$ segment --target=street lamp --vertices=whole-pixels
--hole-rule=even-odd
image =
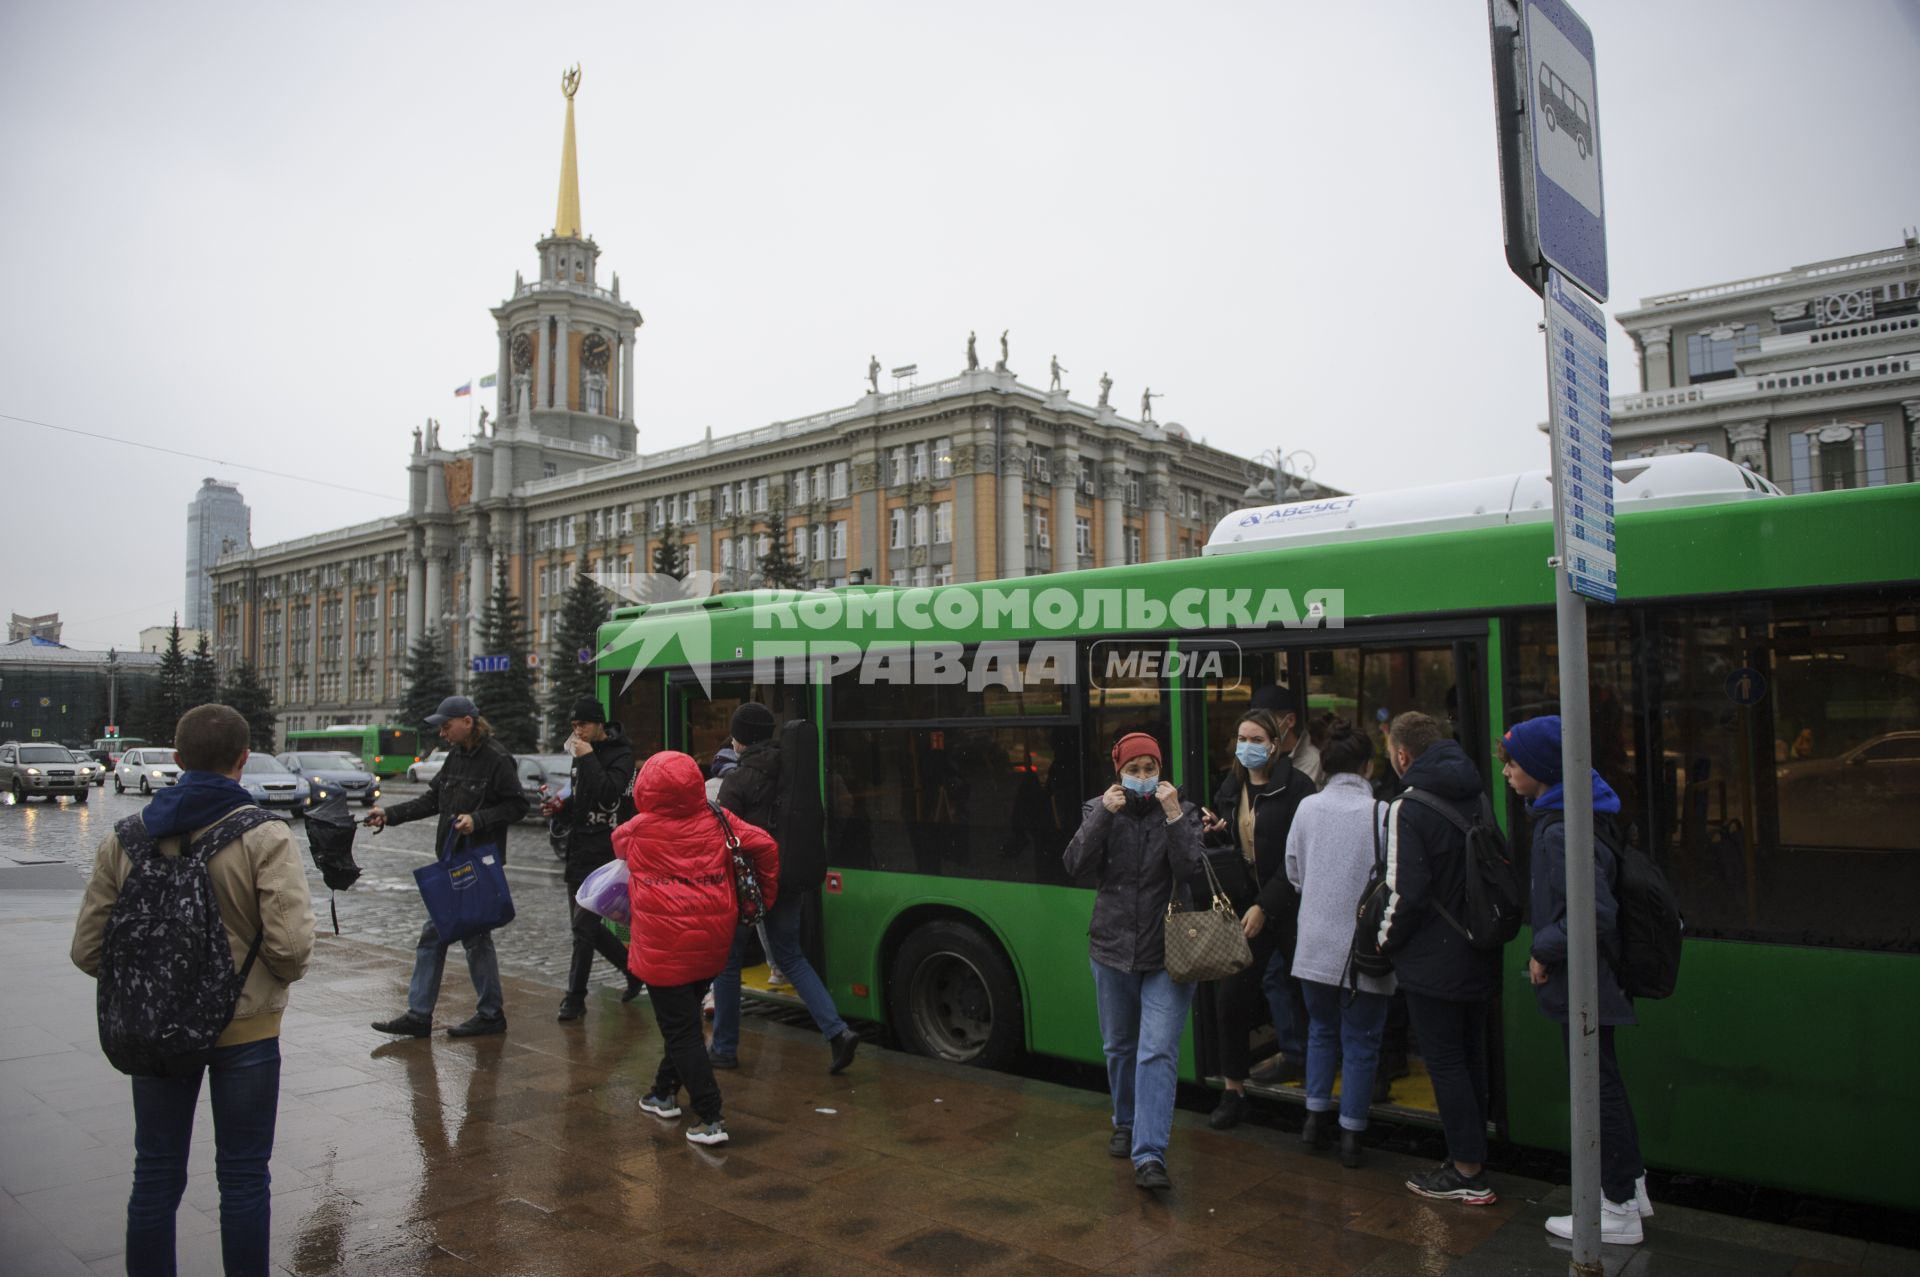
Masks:
[[[1271,473],[1271,477],[1259,477],[1253,480],[1243,494],[1243,499],[1250,503],[1291,502],[1315,497],[1320,489],[1311,477],[1317,463],[1313,453],[1298,449],[1290,453],[1277,449],[1269,449],[1249,459]],[[1287,469],[1291,465],[1296,481],[1288,482]]]

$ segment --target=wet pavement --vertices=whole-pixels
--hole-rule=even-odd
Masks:
[[[1495,1174],[1500,1204],[1481,1209],[1422,1201],[1401,1186],[1414,1160],[1378,1151],[1356,1172],[1270,1128],[1209,1132],[1202,1114],[1180,1112],[1169,1157],[1174,1192],[1154,1198],[1134,1188],[1128,1163],[1108,1158],[1105,1096],[1058,1085],[948,1066],[866,1045],[846,1075],[831,1078],[818,1034],[750,1016],[739,1071],[720,1074],[732,1144],[703,1150],[683,1139],[685,1121],[660,1122],[637,1111],[660,1051],[645,1001],[623,1006],[611,989],[596,990],[584,1021],[555,1024],[558,989],[536,972],[507,979],[508,1035],[474,1041],[387,1039],[366,1026],[401,1006],[409,956],[356,935],[322,935],[309,976],[295,986],[283,1031],[283,1076],[274,1169],[274,1262],[282,1274],[568,1275],[810,1273],[1006,1274],[1109,1273],[1505,1274],[1566,1272],[1540,1221],[1565,1205],[1565,1188]],[[17,810],[0,813],[0,1272],[16,1276],[122,1272],[121,1233],[133,1160],[128,1081],[104,1063],[95,1040],[92,984],[66,960],[80,880],[63,858],[27,867]],[[1855,1240],[1661,1206],[1642,1248],[1608,1248],[1609,1274],[1920,1274],[1920,1255]],[[210,1118],[203,1101],[178,1231],[182,1273],[220,1271]],[[471,989],[452,962],[438,1019],[449,1024],[471,1010]]]

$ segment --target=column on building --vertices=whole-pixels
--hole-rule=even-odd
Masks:
[[[631,336],[621,340],[620,391],[620,414],[623,421],[632,422],[634,415],[633,373],[634,367],[634,342]]]
[[[1027,554],[1024,477],[1029,455],[1025,433],[1010,423],[1003,431],[998,465],[1000,496],[999,544],[1000,577],[1011,579],[1027,574]]]
[[[1054,571],[1068,571],[1077,568],[1076,507],[1078,459],[1073,449],[1073,436],[1064,427],[1058,435],[1053,457],[1053,540],[1052,567]]]
[[[552,408],[551,388],[553,379],[550,373],[553,363],[553,342],[551,336],[552,326],[548,315],[542,314],[538,316],[535,398],[534,407],[540,410]]]
[[[1673,376],[1671,352],[1671,326],[1659,326],[1641,330],[1639,335],[1641,339],[1646,390],[1651,391],[1671,389],[1673,383]]]
[[[981,580],[975,531],[977,515],[978,471],[981,445],[973,434],[956,434],[954,441],[954,478],[953,565],[955,582]]]
[[[510,335],[504,328],[499,334],[499,350],[496,377],[496,403],[495,414],[496,430],[508,420],[511,403],[510,397],[512,386],[510,359]]]
[[[407,553],[407,568],[406,633],[409,653],[424,631],[425,601],[425,565],[422,545],[417,534],[409,542]]]
[[[1150,562],[1161,562],[1170,558],[1169,535],[1169,506],[1171,498],[1171,483],[1169,462],[1163,453],[1153,458],[1147,482],[1146,559]]]
[[[443,598],[445,559],[445,551],[429,536],[426,546],[425,555],[425,582],[424,615],[426,627],[437,631],[441,630],[444,617]]]
[[[1125,526],[1125,500],[1127,480],[1123,447],[1116,444],[1100,467],[1099,485],[1102,519],[1102,566],[1120,566],[1126,563]]]
[[[470,531],[470,540],[473,547],[470,563],[468,590],[469,597],[468,636],[467,648],[469,655],[483,654],[481,648],[482,637],[481,628],[487,602],[492,587],[494,572],[491,533],[487,520],[482,516],[475,519]]]
[[[554,354],[556,361],[552,387],[553,402],[548,406],[563,411],[573,408],[571,396],[571,369],[569,329],[567,315],[557,316],[557,328],[554,346]]]
[[[493,448],[493,457],[490,494],[493,499],[504,500],[511,496],[515,461],[515,451],[513,445],[496,441]]]
[[[1768,434],[1768,420],[1761,420],[1730,425],[1726,428],[1730,459],[1762,477],[1769,477]]]

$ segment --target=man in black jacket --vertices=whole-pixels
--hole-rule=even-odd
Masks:
[[[1480,812],[1485,796],[1480,773],[1458,743],[1446,738],[1439,724],[1429,715],[1411,711],[1393,719],[1387,735],[1391,761],[1406,788],[1389,806],[1385,853],[1388,896],[1379,945],[1391,958],[1435,1093],[1450,1156],[1438,1169],[1412,1175],[1407,1188],[1423,1196],[1485,1206],[1497,1200],[1483,1173],[1488,1098],[1487,1031],[1488,1003],[1498,994],[1500,950],[1474,948],[1456,922],[1466,915],[1466,836],[1443,813],[1408,795],[1417,792],[1446,803],[1471,823]]]
[[[825,879],[824,847],[818,837],[790,838],[781,846],[778,892],[761,930],[769,949],[768,960],[784,973],[832,1048],[829,1073],[838,1074],[851,1063],[860,1040],[840,1016],[825,985],[800,948],[800,930],[807,898]],[[747,701],[736,710],[729,728],[739,762],[722,780],[717,801],[726,811],[779,837],[782,760],[772,712],[764,705]],[[714,1029],[709,1057],[716,1068],[736,1068],[738,1051],[742,954],[751,933],[743,929],[736,937],[727,967],[714,982]]]
[[[574,760],[568,797],[548,801],[542,814],[567,821],[567,846],[564,877],[570,903],[573,945],[566,993],[556,1018],[564,1023],[584,1016],[588,981],[595,950],[627,977],[626,1002],[635,998],[644,986],[626,968],[627,951],[596,915],[570,902],[587,876],[613,859],[612,835],[633,785],[635,770],[631,746],[618,722],[609,723],[599,701],[589,696],[576,701],[570,712],[571,735],[564,747]]]
[[[443,860],[457,849],[454,839],[486,838],[505,861],[508,829],[526,814],[528,806],[512,756],[492,737],[491,729],[468,697],[447,697],[427,720],[451,749],[446,761],[423,795],[388,808],[374,807],[363,822],[374,829],[437,815],[436,850]],[[419,936],[406,1013],[371,1026],[381,1032],[417,1037],[429,1036],[448,948],[429,919]],[[490,931],[462,940],[478,1000],[476,1015],[447,1031],[455,1038],[503,1033],[506,1026],[497,958]]]

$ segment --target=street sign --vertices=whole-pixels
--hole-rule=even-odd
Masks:
[[[1727,697],[1736,704],[1745,707],[1750,707],[1759,703],[1766,697],[1769,682],[1759,670],[1749,666],[1743,666],[1728,674],[1725,684]]]
[[[472,672],[476,674],[505,673],[511,669],[511,655],[502,654],[500,655],[486,655],[473,657],[471,663]]]
[[[539,655],[537,651],[528,653],[526,663],[528,668],[538,668],[539,664]]]
[[[1551,426],[1554,445],[1555,507],[1561,524],[1564,566],[1573,592],[1608,604],[1616,599],[1616,572],[1611,437],[1605,317],[1595,304],[1570,286],[1558,270],[1549,270],[1546,298]]]
[[[590,664],[593,660],[593,650],[589,647],[582,647],[577,650],[577,662],[583,664]]]
[[[1601,302],[1608,298],[1608,273],[1593,38],[1590,28],[1564,0],[1521,0],[1526,79],[1519,89],[1526,99],[1532,154],[1530,178],[1537,244],[1541,259]]]

